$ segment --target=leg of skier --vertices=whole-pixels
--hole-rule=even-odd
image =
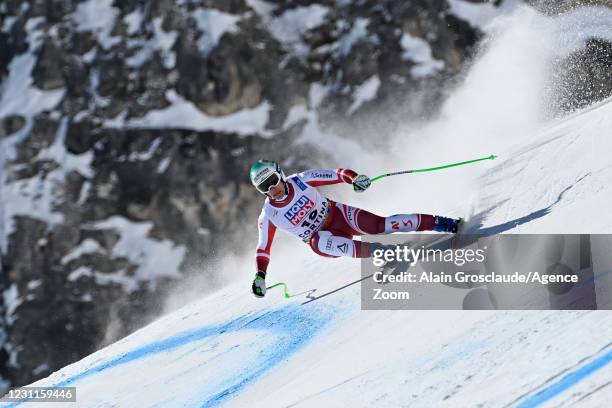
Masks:
[[[426,231],[451,232],[456,232],[456,229],[458,220],[446,217],[415,213],[411,214],[400,214],[384,217],[377,215],[362,209],[339,203],[336,203],[335,209],[341,213],[343,217],[335,217],[333,221],[338,221],[338,218],[343,218],[343,221],[350,226],[350,232],[355,235],[371,234],[369,235],[388,234],[399,232]]]
[[[382,217],[364,210],[341,203],[335,203],[323,228],[310,239],[310,247],[319,255],[333,257],[347,256],[357,258],[366,258],[371,256],[373,250],[377,249],[381,244],[370,244],[353,240],[352,236],[367,234],[374,235],[398,232],[429,231],[456,232],[457,220],[450,218],[425,214],[398,214],[387,217]]]

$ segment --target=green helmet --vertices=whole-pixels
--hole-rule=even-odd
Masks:
[[[270,187],[277,185],[280,180],[285,181],[285,175],[279,164],[273,161],[263,160],[258,160],[250,167],[250,178],[252,183],[261,193],[266,194],[268,193]]]

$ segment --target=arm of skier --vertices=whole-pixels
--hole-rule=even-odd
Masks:
[[[256,263],[257,271],[252,286],[253,294],[257,297],[261,297],[265,296],[266,290],[266,285],[265,280],[267,268],[270,260],[270,250],[276,230],[276,226],[268,219],[262,209],[258,221],[259,239],[256,251]]]
[[[309,170],[299,173],[300,178],[309,185],[314,187],[342,183],[352,184],[355,191],[360,192],[365,191],[370,185],[370,179],[365,175],[358,175],[358,173],[350,169],[339,168],[337,169],[317,169]]]

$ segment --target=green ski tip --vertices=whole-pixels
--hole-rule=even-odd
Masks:
[[[498,157],[499,156],[497,156],[493,154],[488,158],[492,160],[493,160]]]

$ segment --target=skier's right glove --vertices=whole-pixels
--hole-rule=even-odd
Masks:
[[[252,291],[255,296],[260,298],[265,296],[266,290],[266,285],[265,280],[266,272],[259,270],[256,274],[252,284]]]
[[[363,192],[370,187],[371,183],[371,181],[369,177],[365,175],[359,175],[354,178],[354,179],[352,183],[355,192]]]

